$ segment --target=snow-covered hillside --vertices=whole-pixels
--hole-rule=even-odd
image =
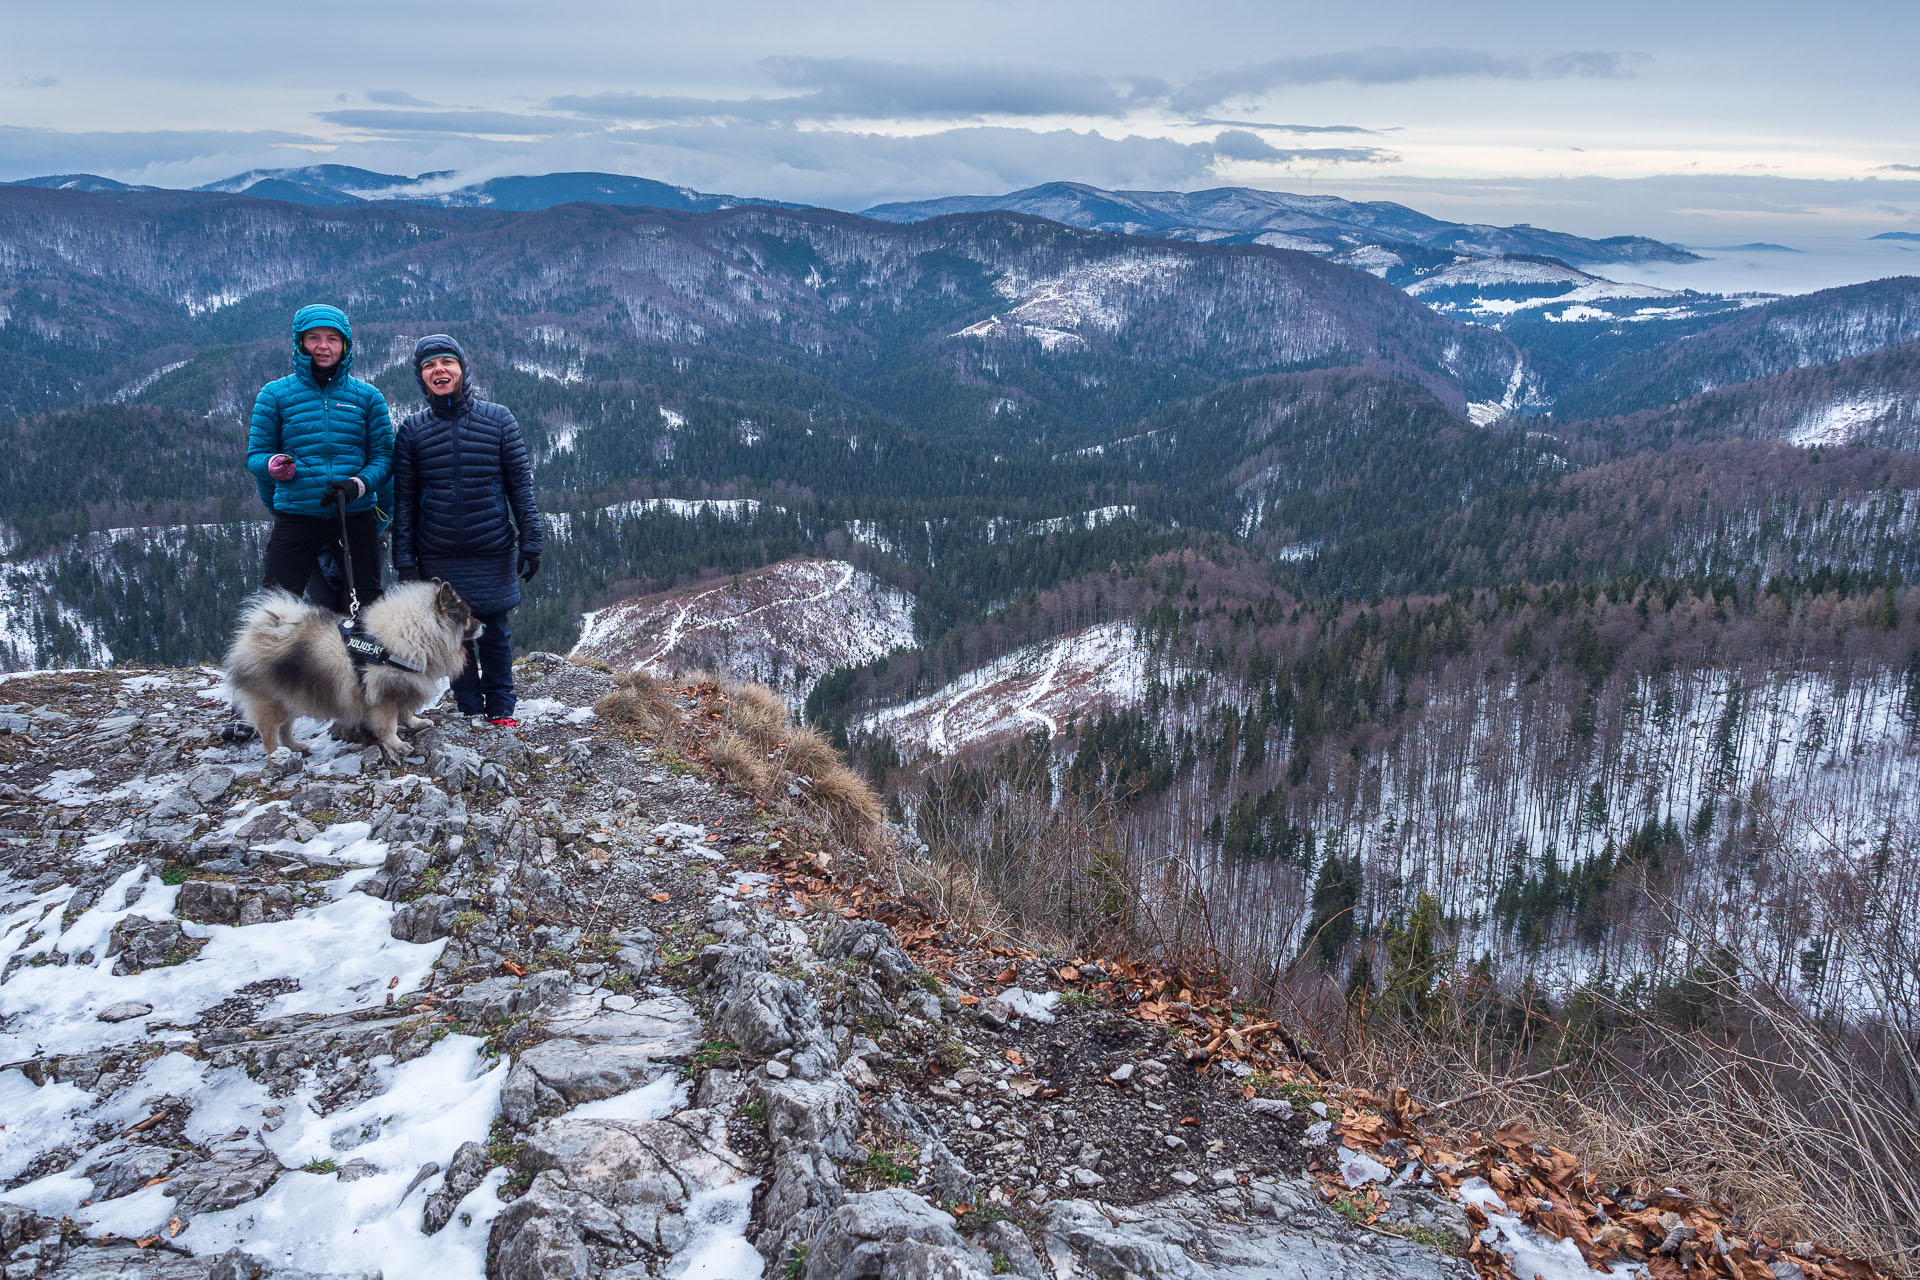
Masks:
[[[932,695],[868,716],[859,727],[892,736],[904,754],[944,754],[972,744],[1038,730],[1057,737],[1066,722],[1097,708],[1136,703],[1145,692],[1145,663],[1130,623],[1114,622],[1024,648],[969,673]]]
[[[1833,399],[1806,409],[1785,435],[1789,442],[1803,446],[1836,446],[1899,432],[1910,435],[1920,429],[1920,396],[1895,390],[1863,389],[1837,395]]]
[[[605,662],[615,667],[671,671],[708,667],[773,686],[798,705],[823,675],[839,667],[862,664],[914,643],[913,598],[842,561],[793,559],[710,585],[629,600],[587,615],[572,656]]]
[[[1676,291],[1638,283],[1616,281],[1586,273],[1556,261],[1527,258],[1465,259],[1404,284],[1405,292],[1455,319],[1495,326],[1520,318],[1555,322],[1671,320],[1735,310],[1765,301],[1758,297],[1740,300]],[[1386,274],[1393,264],[1354,263],[1377,274]]]
[[[1455,918],[1484,923],[1473,945],[1498,957],[1513,948],[1495,921],[1495,903],[1525,880],[1614,860],[1649,823],[1685,832],[1691,852],[1671,890],[1684,910],[1752,932],[1801,889],[1724,863],[1723,853],[1757,822],[1777,836],[1768,864],[1803,886],[1819,869],[1865,864],[1920,825],[1920,737],[1907,681],[1895,672],[1845,669],[1741,671],[1706,667],[1615,682],[1593,698],[1590,732],[1559,728],[1579,689],[1547,680],[1433,686],[1424,700],[1369,735],[1362,750],[1336,753],[1301,771],[1280,809],[1297,833],[1317,833],[1324,850],[1360,859],[1370,879],[1402,895],[1425,889]],[[930,695],[867,715],[854,727],[890,737],[907,760],[947,756],[1044,730],[1068,754],[1078,741],[1071,722],[1124,706],[1156,706],[1154,731],[1180,751],[1217,742],[1224,726],[1242,725],[1259,699],[1236,680],[1167,666],[1139,645],[1129,624],[1111,623],[1029,646],[975,669]],[[1137,815],[1143,856],[1157,856],[1173,815],[1219,813],[1256,793],[1191,770]],[[1659,969],[1626,931],[1608,936],[1600,952],[1618,973]],[[1276,865],[1270,873],[1299,879],[1279,895],[1292,910],[1305,900],[1309,870]],[[1822,999],[1846,999],[1848,979],[1839,963],[1820,974]],[[1208,865],[1221,857],[1217,836],[1200,837],[1180,853]],[[1288,760],[1296,744],[1276,730],[1260,749],[1267,760]],[[1798,936],[1783,926],[1771,951],[1787,966]]]

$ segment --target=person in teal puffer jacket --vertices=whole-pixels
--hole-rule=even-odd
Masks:
[[[377,510],[379,495],[391,492],[393,430],[386,400],[374,386],[352,376],[352,332],[346,313],[329,305],[308,305],[296,312],[292,327],[294,373],[263,386],[253,407],[246,462],[275,518],[264,557],[263,583],[298,595],[307,587],[323,550],[341,546],[340,497],[346,497],[346,549],[351,552],[353,591],[363,607],[381,592],[380,515]]]

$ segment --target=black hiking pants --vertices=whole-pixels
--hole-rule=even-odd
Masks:
[[[341,526],[339,516],[317,517],[275,512],[274,525],[264,555],[263,578],[265,586],[281,588],[297,596],[307,589],[318,567],[321,551],[332,547],[337,557],[341,539]],[[372,511],[346,516],[347,549],[351,554],[354,588],[363,609],[381,594],[382,561],[377,519]]]

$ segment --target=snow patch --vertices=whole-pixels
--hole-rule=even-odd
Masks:
[[[138,395],[163,377],[186,366],[190,361],[182,360],[164,365],[139,378],[113,393],[112,400],[117,403],[124,402]]]
[[[1841,445],[1860,437],[1887,419],[1909,408],[1900,398],[1888,392],[1871,392],[1842,396],[1808,412],[1786,437],[1791,444],[1804,447]]]

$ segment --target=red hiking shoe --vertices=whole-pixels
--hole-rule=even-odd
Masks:
[[[514,729],[519,727],[519,721],[512,716],[490,718],[488,723],[495,728],[508,729]]]

